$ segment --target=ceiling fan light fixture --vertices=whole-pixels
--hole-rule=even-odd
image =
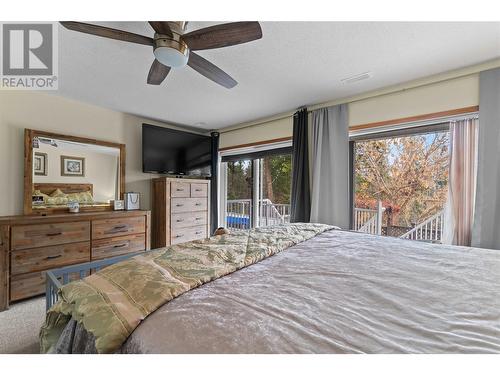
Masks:
[[[178,68],[186,66],[189,58],[189,49],[183,41],[179,40],[174,40],[170,38],[155,38],[154,57],[162,64],[174,68]]]
[[[189,55],[181,52],[176,49],[168,47],[157,47],[154,51],[155,58],[164,65],[174,68],[179,68],[187,65]]]
[[[104,26],[73,21],[60,22],[63,27],[69,30],[115,40],[149,46],[153,47],[154,59],[149,69],[147,80],[148,85],[160,85],[172,69],[187,66],[219,85],[229,89],[234,87],[238,84],[231,76],[215,65],[192,51],[216,49],[233,46],[257,40],[262,38],[262,30],[259,22],[253,21],[234,22],[215,25],[185,33],[187,21],[148,21],[151,28],[155,33],[153,38],[146,36]]]

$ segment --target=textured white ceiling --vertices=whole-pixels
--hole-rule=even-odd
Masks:
[[[56,94],[124,112],[162,121],[208,129],[220,128],[292,110],[300,106],[332,100],[463,67],[500,57],[500,23],[438,23],[416,22],[400,23],[378,22],[262,22],[263,39],[238,46],[198,52],[223,69],[240,83],[234,88],[229,90],[219,86],[187,67],[172,71],[161,86],[146,85],[146,78],[153,56],[151,47],[96,37],[59,28],[59,90]],[[151,36],[153,32],[146,22],[93,22],[98,24]],[[371,79],[347,85],[341,84],[340,79],[370,70],[374,75]],[[216,24],[212,22],[193,22],[188,24],[188,31]]]

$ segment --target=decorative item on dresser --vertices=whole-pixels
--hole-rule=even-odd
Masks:
[[[176,178],[163,177],[152,180],[152,206],[153,230],[152,247],[157,248],[198,239],[208,238],[210,234],[210,180],[206,179],[192,179],[186,178],[182,179]]]
[[[150,211],[125,211],[89,212],[74,214],[57,214],[46,216],[24,216],[0,217],[0,311],[6,309],[10,302],[45,293],[45,274],[47,270],[64,266],[92,261],[150,249]]]

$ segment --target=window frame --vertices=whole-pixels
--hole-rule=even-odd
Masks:
[[[225,226],[227,203],[227,162],[242,160],[250,160],[252,164],[252,209],[253,216],[251,220],[251,228],[259,227],[259,219],[260,207],[255,207],[255,201],[259,201],[261,192],[260,185],[260,162],[254,162],[266,156],[292,154],[292,139],[286,141],[282,141],[247,147],[238,147],[231,149],[227,149],[219,152],[218,159],[218,168],[219,172],[218,181],[219,190],[218,194],[219,202],[219,209],[218,226]]]

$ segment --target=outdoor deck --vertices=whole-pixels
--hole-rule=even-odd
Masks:
[[[252,223],[256,218],[259,222],[259,226],[267,226],[286,223],[290,222],[290,204],[277,204],[272,202],[268,199],[261,199],[258,216],[254,217],[251,199],[240,199],[238,200],[228,200],[226,206],[226,227],[230,229],[243,230],[252,228]]]
[[[413,227],[409,228],[404,228],[398,227],[398,229],[403,229],[403,233],[395,236],[405,239],[420,241],[441,243],[443,236],[443,232],[445,224],[445,220],[444,211],[442,210],[419,223]],[[355,208],[354,211],[354,230],[360,232],[379,235],[384,235],[384,229],[387,236],[390,228],[384,228],[382,223],[383,215],[385,210],[382,206],[381,202],[378,202],[377,209]]]
[[[380,235],[389,235],[411,240],[441,243],[445,223],[443,210],[439,212],[411,228],[398,227],[399,233],[396,235],[388,233],[390,228],[384,227],[382,221],[385,210],[380,201],[376,209],[354,208],[354,221],[353,230],[364,233]],[[253,216],[252,199],[241,199],[237,200],[228,200],[226,207],[225,224],[227,228],[234,230],[244,230],[252,228],[254,220],[259,220],[258,226],[266,226],[286,223],[290,223],[290,204],[276,204],[267,199],[261,200],[259,210],[259,215]]]

